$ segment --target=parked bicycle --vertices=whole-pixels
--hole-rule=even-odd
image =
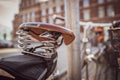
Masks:
[[[120,80],[120,21],[117,21],[113,22],[113,23],[111,27],[110,26],[109,33],[110,38],[109,42],[108,40],[109,44],[106,50],[105,49],[106,53],[106,57],[107,61],[110,66],[108,67],[110,68],[112,72],[111,71],[113,78],[112,76],[112,80]]]
[[[18,36],[18,40],[19,46],[22,50],[22,54],[20,55],[4,58],[3,57],[0,61],[0,68],[5,72],[9,74],[10,75],[4,76],[6,75],[0,76],[0,78],[2,80],[46,80],[54,71],[56,66],[57,60],[57,48],[59,48],[63,42],[63,40],[65,44],[68,45],[73,41],[75,37],[72,31],[63,27],[57,25],[47,24],[49,23],[32,22],[28,22],[20,25],[19,29],[17,32]]]
[[[82,69],[86,72],[84,72],[85,74],[84,79],[87,80],[97,80],[96,76],[97,77],[98,66],[100,57],[103,55],[103,50],[104,52],[105,47],[102,43],[101,41],[104,39],[102,37],[99,41],[99,37],[103,36],[100,34],[104,33],[102,31],[96,32],[95,32],[95,28],[98,29],[96,28],[100,28],[98,27],[93,27],[92,28],[91,23],[89,23],[84,26],[83,27],[83,31],[84,29],[83,33],[81,45],[82,45],[81,48],[81,61]],[[91,71],[93,70],[92,74],[91,74],[93,77],[92,79],[90,75],[90,70]],[[90,69],[89,68],[92,62],[93,65],[91,66],[94,68]],[[93,28],[94,28],[94,30],[92,30]],[[99,32],[99,36],[98,34]]]

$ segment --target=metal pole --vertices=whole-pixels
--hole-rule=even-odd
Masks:
[[[74,41],[68,48],[68,74],[67,72],[68,76],[68,80],[81,80],[81,69],[80,60],[81,62],[80,57],[80,32],[79,17],[79,0],[65,0],[65,21],[66,27],[72,30],[73,30],[74,33],[76,37]]]

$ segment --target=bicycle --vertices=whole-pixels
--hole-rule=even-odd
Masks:
[[[119,80],[120,79],[119,74],[120,76],[119,72],[120,74],[120,35],[119,37],[120,31],[120,27],[119,29],[120,25],[120,21],[114,21],[116,22],[112,22],[114,23],[110,26],[109,33],[110,38],[108,42],[109,42],[108,48],[106,50],[106,54],[107,52],[106,58],[110,66],[108,67],[111,68],[113,77],[112,78],[112,79],[117,80]]]
[[[19,37],[18,38],[19,47],[22,49],[22,55],[12,56],[13,57],[2,58],[0,61],[0,68],[5,71],[9,73],[11,75],[9,76],[0,76],[0,79],[4,80],[46,80],[54,71],[56,66],[57,60],[57,51],[55,50],[61,46],[63,42],[67,45],[68,45],[73,41],[75,37],[72,31],[63,27],[57,25],[47,24],[49,23],[32,22],[28,22],[20,25],[18,30],[17,33]]]
[[[98,68],[99,58],[103,55],[103,51],[105,48],[106,47],[102,45],[102,47],[100,42],[100,46],[92,45],[88,37],[89,37],[89,33],[91,38],[92,36],[93,35],[89,32],[93,27],[92,28],[91,23],[87,23],[89,24],[85,24],[87,25],[82,28],[84,28],[83,31],[84,29],[83,34],[82,42],[81,51],[81,57],[82,59],[81,60],[82,64],[81,62],[82,68],[83,70],[85,67],[86,72],[85,77],[86,79],[84,80],[89,80],[90,76],[89,75],[89,67],[88,67],[90,63],[91,65],[91,62],[95,63],[92,65],[96,65],[92,67],[96,67],[94,69],[93,75],[94,73],[93,77],[94,76],[92,80],[96,80],[97,72]],[[94,41],[95,39],[95,35],[93,39]],[[93,30],[92,33],[94,33]],[[88,46],[89,44],[89,48]]]

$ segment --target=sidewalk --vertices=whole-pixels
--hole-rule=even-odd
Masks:
[[[2,48],[4,49],[0,49],[0,54],[7,53],[12,53],[19,52],[21,50],[17,48]]]
[[[3,48],[5,49],[0,49],[0,58],[12,56],[20,54],[20,49],[16,48]]]

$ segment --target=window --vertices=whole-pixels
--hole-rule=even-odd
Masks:
[[[30,14],[28,12],[27,14],[27,19],[29,19],[30,18]]]
[[[50,7],[48,13],[51,14],[53,13],[53,9],[51,8]]]
[[[27,13],[27,21],[29,21],[30,17],[30,13]]]
[[[89,5],[89,0],[83,0],[83,7],[88,7]]]
[[[105,15],[104,7],[99,7],[98,10],[98,14],[99,18],[103,18]]]
[[[99,5],[100,4],[104,3],[104,0],[98,0]]]
[[[32,12],[31,15],[32,18],[35,17],[35,12]]]
[[[83,19],[85,20],[89,20],[90,18],[90,10],[84,10],[83,13]]]
[[[31,20],[34,21],[35,21],[35,12],[32,12],[31,15]]]
[[[49,16],[49,23],[53,23],[53,17],[51,16]]]
[[[109,5],[107,8],[107,15],[110,16],[115,16],[115,14],[114,9],[112,5]]]
[[[46,23],[46,18],[43,17],[42,20],[42,22]]]
[[[56,12],[59,12],[57,13],[61,12],[61,7],[59,6],[56,7]]]
[[[41,14],[43,15],[41,16],[45,16],[46,15],[46,11],[47,10],[43,9]]]
[[[22,21],[24,24],[26,17],[26,15],[24,13],[22,16]]]

